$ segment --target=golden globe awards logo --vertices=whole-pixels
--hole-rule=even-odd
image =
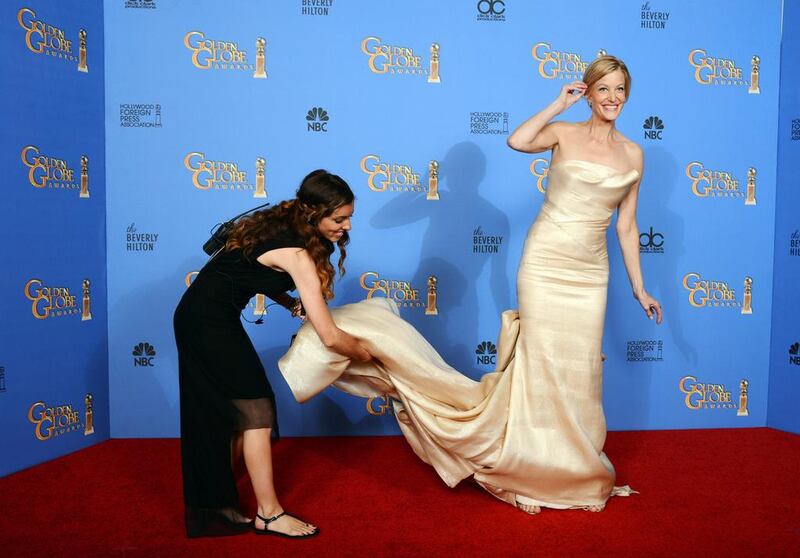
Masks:
[[[421,175],[409,164],[383,162],[379,155],[370,154],[361,159],[360,166],[361,170],[367,175],[367,182],[370,189],[375,192],[428,192],[427,186],[422,183]]]
[[[428,76],[427,83],[440,83],[439,64],[440,46],[436,43],[430,44],[427,66],[424,60],[424,56],[416,52],[410,47],[386,44],[378,37],[370,36],[363,39],[360,46],[362,51],[367,57],[368,67],[372,73],[384,75],[399,75]]]
[[[549,163],[548,159],[538,158],[533,160],[530,166],[530,171],[533,176],[536,177],[536,185],[539,192],[544,194],[547,186],[546,181],[549,174]]]
[[[736,409],[736,404],[731,395],[731,391],[722,384],[706,383],[700,382],[697,377],[688,375],[681,378],[678,386],[681,392],[685,395],[684,399],[684,403],[687,408],[692,410],[711,409]]]
[[[25,32],[24,40],[26,46],[31,52],[69,61],[78,61],[78,57],[73,53],[72,40],[68,39],[62,29],[37,18],[36,12],[29,8],[23,7],[17,13],[17,19],[19,24]],[[85,37],[85,30],[81,36]],[[82,45],[84,52],[86,45]]]
[[[28,170],[28,182],[35,188],[40,189],[45,188],[75,190],[79,190],[79,198],[89,198],[88,181],[88,157],[82,156],[81,160],[81,173],[77,180],[75,170],[66,159],[41,152],[37,146],[29,145],[23,148],[21,152],[21,159],[23,164]]]
[[[697,84],[715,86],[748,86],[748,94],[760,94],[759,78],[760,74],[760,57],[754,55],[750,61],[750,69],[749,73],[732,59],[716,56],[703,49],[695,49],[689,52],[688,59],[690,64],[694,69],[694,77]]]
[[[264,61],[266,41],[260,37],[254,40],[256,51],[255,64],[251,63],[247,51],[236,42],[232,41],[207,38],[202,31],[190,31],[184,37],[183,41],[186,48],[192,52],[191,59],[193,65],[198,69],[205,70],[237,71],[252,72],[254,78],[267,78]]]
[[[752,279],[746,278],[744,282],[745,300],[741,303],[737,298],[736,290],[728,282],[715,279],[706,279],[698,273],[691,272],[684,275],[681,283],[688,293],[688,301],[693,308],[737,308],[742,307],[742,313],[752,313],[752,293],[752,283]]]
[[[399,307],[412,308],[421,308],[425,305],[420,296],[419,289],[414,288],[409,281],[384,278],[380,277],[379,273],[373,271],[369,271],[362,274],[359,281],[362,288],[366,291],[368,300],[374,297],[383,297],[391,299],[395,301]]]
[[[384,395],[382,396],[372,397],[367,399],[366,408],[367,413],[373,416],[383,416],[388,414],[392,414],[393,407],[388,395]]]
[[[90,320],[91,312],[83,312],[83,307],[88,305],[89,294],[87,285],[85,285],[83,296],[86,300],[78,301],[77,297],[72,293],[68,287],[58,286],[46,286],[41,279],[33,278],[24,285],[24,294],[31,303],[31,312],[34,318],[42,320],[47,318],[60,317],[81,314],[88,314]]]
[[[532,56],[538,63],[538,73],[542,78],[551,79],[577,80],[581,79],[588,63],[583,61],[579,54],[573,52],[554,50],[548,42],[539,42],[534,45],[532,49]]]
[[[194,187],[201,190],[253,191],[253,197],[259,198],[266,197],[266,193],[264,185],[264,171],[263,158],[259,157],[256,160],[256,185],[249,181],[247,171],[240,169],[238,163],[234,162],[208,159],[203,152],[189,152],[184,159],[184,166],[191,174]]]
[[[694,161],[686,165],[685,173],[690,181],[692,193],[698,198],[723,198],[734,199],[745,198],[745,205],[755,205],[755,168],[748,172],[747,191],[743,189],[739,179],[728,170],[707,169],[702,162]]]
[[[42,442],[68,433],[84,430],[84,435],[94,434],[93,417],[93,398],[91,394],[86,394],[84,401],[85,406],[83,423],[81,419],[81,413],[71,404],[49,405],[43,401],[37,401],[30,406],[27,415],[28,420],[34,425],[34,436]]]

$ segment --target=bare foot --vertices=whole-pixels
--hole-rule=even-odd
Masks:
[[[533,515],[537,514],[541,512],[541,507],[537,505],[533,504],[524,504],[516,500],[516,507],[522,511],[529,514]]]
[[[255,522],[255,530],[265,530],[278,532],[290,536],[300,536],[313,534],[317,530],[316,526],[302,521],[288,514],[285,514],[268,524],[257,516]],[[280,511],[267,515],[261,516],[268,519],[285,512]]]
[[[593,512],[601,512],[603,511],[605,506],[604,504],[599,504],[601,505],[589,505],[582,508],[586,511]]]

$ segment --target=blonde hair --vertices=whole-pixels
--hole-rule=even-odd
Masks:
[[[631,88],[631,76],[626,66],[623,61],[613,56],[606,55],[597,58],[593,62],[589,64],[584,73],[582,81],[587,85],[587,92],[592,88],[595,83],[605,76],[619,69],[623,73],[625,82],[625,99],[629,99]]]

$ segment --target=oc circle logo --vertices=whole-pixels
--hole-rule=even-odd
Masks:
[[[481,15],[500,15],[504,14],[505,10],[505,2],[502,0],[479,0],[477,4],[477,9]],[[501,8],[497,9],[498,4]]]

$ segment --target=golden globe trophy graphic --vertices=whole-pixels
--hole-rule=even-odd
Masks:
[[[602,57],[607,56],[607,51],[603,49],[599,49],[597,53],[597,58],[601,58]]]
[[[742,379],[739,384],[740,390],[739,403],[737,412],[737,416],[749,416],[748,403],[748,391],[749,383],[747,379]]]
[[[81,321],[87,321],[92,319],[90,297],[90,279],[84,279],[82,283],[83,294],[82,299],[82,308]]]
[[[267,77],[265,59],[265,50],[266,40],[262,37],[258,37],[256,41],[257,50],[256,53],[256,68],[253,77],[265,79]]]
[[[748,90],[748,94],[760,94],[760,85],[759,81],[760,73],[760,58],[756,55],[754,55],[751,60],[751,75],[750,86]]]
[[[440,46],[436,43],[432,43],[430,50],[430,68],[429,75],[427,81],[429,83],[440,83],[439,68],[439,54]]]
[[[79,56],[78,71],[86,73],[88,72],[87,59],[87,49],[86,47],[87,43],[86,39],[88,35],[84,29],[80,29],[79,34]]]
[[[265,185],[265,165],[266,163],[264,158],[258,157],[256,160],[256,186],[255,191],[253,195],[254,198],[266,198],[267,196]]]
[[[746,277],[744,281],[744,290],[742,307],[741,314],[753,314],[752,305],[752,289],[753,279],[750,277]]]
[[[89,198],[90,196],[89,192],[88,175],[88,156],[82,155],[80,159],[81,168],[80,175],[80,189],[79,198]]]
[[[438,279],[433,275],[429,275],[427,282],[428,289],[427,298],[427,304],[425,312],[426,315],[438,315],[437,298],[437,291]]]
[[[439,163],[434,160],[430,161],[428,166],[429,174],[429,179],[428,190],[426,198],[428,200],[439,200],[438,185]]]
[[[745,205],[756,205],[755,191],[756,189],[756,169],[753,167],[749,167],[747,175],[747,181],[746,194]]]
[[[85,397],[85,404],[86,408],[85,417],[85,422],[84,435],[88,436],[95,432],[93,424],[93,396],[91,393],[87,393]]]

